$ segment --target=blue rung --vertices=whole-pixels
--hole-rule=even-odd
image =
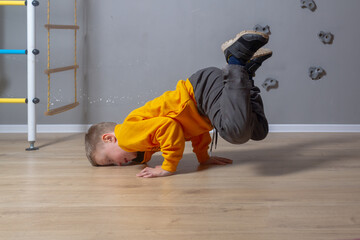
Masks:
[[[26,50],[22,50],[6,49],[0,49],[0,54],[26,54],[27,51]]]

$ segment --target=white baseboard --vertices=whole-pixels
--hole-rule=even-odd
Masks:
[[[269,129],[270,132],[360,132],[360,124],[270,124]]]
[[[360,132],[360,124],[270,124],[269,129],[270,132]],[[86,132],[91,125],[83,124],[37,124],[37,133],[79,133]],[[0,133],[27,133],[27,125],[0,125]]]
[[[40,133],[77,133],[86,132],[91,125],[81,124],[38,124],[37,127],[37,132]],[[0,125],[0,133],[27,133],[27,125]]]

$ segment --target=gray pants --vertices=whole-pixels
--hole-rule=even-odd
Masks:
[[[193,86],[196,100],[200,114],[208,117],[215,128],[219,133],[222,138],[231,143],[236,144],[241,144],[246,142],[250,139],[257,140],[262,140],[268,135],[268,123],[264,113],[262,100],[260,95],[260,91],[258,87],[254,86],[248,75],[247,71],[242,66],[236,65],[227,65],[223,70],[213,67],[200,70],[191,76],[189,79]]]

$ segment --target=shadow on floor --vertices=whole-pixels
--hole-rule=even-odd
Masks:
[[[222,151],[220,146],[212,155],[228,158],[233,160],[233,165],[240,165],[251,164],[256,166],[255,168],[259,175],[268,176],[280,176],[304,171],[326,165],[332,162],[359,158],[360,154],[360,150],[356,150],[354,141],[360,141],[359,139],[352,139],[348,137],[340,136],[333,138],[322,138],[299,143],[288,144],[269,148],[268,142],[264,148],[250,149],[246,149],[246,145],[238,145],[238,150]],[[180,174],[184,174],[216,167],[223,167],[213,165],[211,166],[199,166],[197,170],[187,165],[178,172]],[[185,154],[183,158],[193,158],[192,154]],[[343,148],[349,143],[353,143],[352,148]],[[262,144],[258,142],[254,144]]]
[[[57,138],[53,140],[49,141],[49,142],[39,146],[36,146],[40,149],[56,144],[63,142],[70,141],[68,140],[73,140],[79,138],[79,136],[84,135],[84,133],[75,133],[77,134],[73,134],[66,136]]]

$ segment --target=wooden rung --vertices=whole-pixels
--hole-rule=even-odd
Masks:
[[[49,74],[58,72],[70,70],[79,68],[79,66],[77,65],[72,65],[74,66],[60,67],[62,68],[47,69],[43,72],[46,74]]]
[[[49,24],[45,24],[45,28],[50,29],[71,29],[75,30],[79,29],[79,26],[77,25],[63,25]]]
[[[45,112],[45,115],[48,116],[49,116],[61,113],[69,110],[74,108],[79,105],[79,102],[75,102],[71,104],[69,104],[64,106],[49,110],[50,111]]]

